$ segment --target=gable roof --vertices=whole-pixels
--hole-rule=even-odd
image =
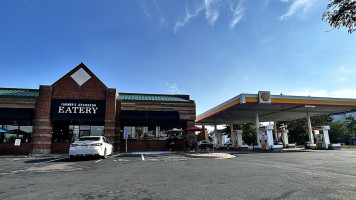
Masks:
[[[69,72],[67,73],[51,85],[54,85],[61,81],[64,77],[72,75],[80,69],[82,68],[84,71],[90,75],[90,78],[93,78],[100,82],[106,89],[108,87],[92,72],[82,61],[81,63]]]

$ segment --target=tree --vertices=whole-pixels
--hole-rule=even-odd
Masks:
[[[329,0],[331,1],[327,6],[328,11],[325,11],[322,17],[322,20],[327,22],[331,25],[329,26],[339,29],[340,27],[344,27],[348,28],[348,33],[351,33],[350,34],[356,30],[355,28],[356,24],[356,1],[354,0]]]
[[[256,126],[252,123],[246,123],[241,125],[241,130],[243,130],[242,138],[245,143],[246,144],[250,145],[254,143],[256,143],[257,139],[256,130]]]
[[[292,143],[296,142],[298,144],[303,144],[307,141],[309,141],[309,133],[307,123],[307,119],[305,118],[301,118],[303,119],[299,119],[286,122],[287,121],[282,121],[277,123],[277,127],[279,127],[283,122],[283,124],[287,124],[289,132],[289,142]],[[312,126],[317,126],[330,125],[332,120],[331,116],[325,115],[320,115],[322,116],[317,116],[311,117],[311,122]]]
[[[352,138],[356,138],[355,137],[356,121],[354,117],[353,116],[350,116],[346,117],[345,121],[347,129],[349,130],[349,133]]]
[[[345,124],[345,123],[338,121],[334,122],[333,121],[330,125],[330,129],[329,134],[331,144],[332,143],[344,143],[348,144],[350,139],[350,135]]]

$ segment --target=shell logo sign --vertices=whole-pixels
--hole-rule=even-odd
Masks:
[[[270,92],[268,91],[259,91],[258,95],[259,97],[259,103],[265,103],[269,104],[271,103],[271,99]]]

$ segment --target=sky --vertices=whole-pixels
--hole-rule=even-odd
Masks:
[[[269,91],[274,94],[326,97],[356,98],[356,86],[354,82],[356,75],[356,33],[348,34],[345,28],[332,30],[328,23],[321,20],[323,14],[329,1],[321,0],[137,0],[58,0],[0,0],[0,66],[1,70],[0,87],[17,88],[37,88],[41,85],[51,85],[82,62],[107,86],[121,92],[165,94],[188,94],[195,101],[198,115],[233,97],[242,93],[256,94],[260,91]]]

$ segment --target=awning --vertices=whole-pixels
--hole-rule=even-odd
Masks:
[[[120,120],[125,121],[145,122],[167,122],[176,123],[180,121],[179,112],[177,111],[126,111],[126,110],[120,112]]]
[[[282,95],[267,95],[267,100],[264,100],[262,95],[258,94],[247,94],[243,93],[213,108],[198,116],[197,115],[196,123],[201,124],[222,124],[237,123],[256,122],[256,113],[258,113],[260,122],[277,121],[289,121],[297,119],[306,118],[308,112],[310,117],[330,114],[334,113],[347,112],[356,108],[356,99],[333,98],[321,97],[292,96]]]
[[[27,120],[32,121],[34,117],[34,109],[32,108],[0,108],[0,120]]]

